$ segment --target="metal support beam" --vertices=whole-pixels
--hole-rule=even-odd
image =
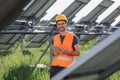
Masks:
[[[0,34],[51,34],[51,31],[43,31],[45,30],[41,31],[40,30],[28,31],[24,30],[18,31],[13,30],[9,31],[0,31]],[[113,33],[111,32],[106,33],[98,32],[88,32],[90,33],[82,32],[73,32],[74,34],[85,35],[108,35]],[[52,31],[52,33],[60,33],[57,31]]]

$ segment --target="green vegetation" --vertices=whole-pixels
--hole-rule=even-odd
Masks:
[[[81,55],[85,55],[83,54],[87,53],[88,49],[89,50],[94,46],[95,40],[92,40],[87,43],[88,44],[80,45],[80,47]]]
[[[35,68],[35,69],[33,72],[32,69],[34,68],[29,65],[34,65],[46,47],[47,43],[45,43],[42,47],[38,48],[34,48],[26,49],[26,48],[22,51],[21,52],[20,45],[15,51],[15,47],[13,47],[9,50],[5,51],[0,51],[0,80],[50,80],[49,75],[49,71],[50,57],[50,53],[49,51],[51,50],[48,50],[39,63],[41,64],[45,64],[49,67],[45,68]],[[95,40],[91,40],[93,41],[89,41],[87,44],[83,45],[80,46],[81,54],[81,56],[80,57],[86,53],[87,53],[88,50],[92,48],[95,42]],[[109,80],[119,80],[120,78],[120,71],[117,71],[117,72],[113,74],[113,75],[106,79]]]
[[[7,51],[0,51],[0,80],[49,80],[49,67],[47,68],[35,68],[34,72],[33,70],[32,72],[33,67],[30,67],[30,65],[34,65],[42,53],[44,49],[46,44],[45,44],[40,48],[32,49],[31,48],[29,52],[28,49],[23,50],[23,53],[19,48],[16,50],[15,51],[14,47]],[[41,58],[40,64],[44,64],[49,65],[50,56],[49,53],[49,49],[47,52],[42,59]]]
[[[117,71],[111,75],[111,76],[106,79],[109,80],[120,80],[120,70],[118,71]]]

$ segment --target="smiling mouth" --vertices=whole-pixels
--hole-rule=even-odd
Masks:
[[[63,28],[65,27],[59,27],[59,29]]]
[[[64,29],[64,27],[60,27],[62,28],[58,28],[60,29]]]

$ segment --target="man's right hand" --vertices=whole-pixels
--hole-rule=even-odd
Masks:
[[[62,52],[61,51],[62,49],[58,46],[53,46],[52,49],[54,53],[54,55],[56,55]]]

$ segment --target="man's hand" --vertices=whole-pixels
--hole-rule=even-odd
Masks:
[[[62,52],[61,51],[62,49],[58,46],[53,46],[52,49],[54,53],[54,55],[56,55]]]
[[[68,54],[69,51],[65,49],[62,49],[61,52],[63,54]]]

